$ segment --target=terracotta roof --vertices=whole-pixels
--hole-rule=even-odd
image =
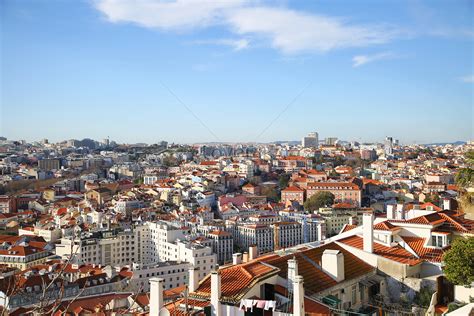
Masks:
[[[218,162],[216,161],[203,161],[199,164],[205,166],[213,166],[218,164]]]
[[[321,269],[320,264],[324,250],[329,249],[342,251],[344,258],[345,280],[349,280],[364,275],[376,269],[366,263],[339,245],[333,242],[319,247],[305,250],[285,256],[271,255],[262,258],[258,258],[259,261],[265,262],[280,269],[279,275],[287,280],[287,274],[288,260],[294,257],[298,262],[298,273],[306,280],[305,285],[305,290],[308,295],[325,290],[337,284],[338,283]]]
[[[343,233],[351,230],[357,227],[357,225],[355,225],[345,224],[340,233]]]
[[[304,190],[296,186],[290,186],[286,188],[285,189],[281,191],[283,192],[304,192]]]
[[[177,316],[188,316],[192,314],[189,311],[187,314],[182,307],[183,304],[185,304],[185,299],[179,299],[179,300],[165,304],[164,307],[168,310],[170,315]],[[189,298],[187,302],[189,307],[193,306],[201,309],[205,307],[210,305],[209,301],[198,300]]]
[[[373,246],[373,254],[401,263],[411,265],[415,265],[421,263],[421,260],[417,258],[409,252],[399,245],[393,247],[389,247],[376,242],[374,242]],[[338,241],[354,248],[363,249],[363,237],[357,236],[351,236]]]
[[[131,293],[122,293],[118,294],[114,293],[113,294],[103,295],[93,297],[89,297],[82,299],[78,299],[71,302],[67,301],[62,302],[59,310],[63,312],[85,311],[87,312],[83,314],[88,314],[87,311],[91,312],[95,315],[102,315],[96,313],[96,308],[101,312],[105,311],[107,306],[114,306],[110,302],[115,299],[123,299],[129,297]],[[62,313],[57,314],[62,316]],[[67,311],[65,310],[67,307]],[[110,310],[113,308],[109,308]]]
[[[384,221],[384,222],[379,223],[375,225],[374,224],[374,229],[376,230],[389,231],[393,231],[398,230],[401,228],[393,225],[388,221]]]
[[[337,203],[333,205],[333,208],[336,209],[351,209],[355,208],[354,205],[353,205],[349,203]]]
[[[305,297],[304,301],[305,311],[305,315],[308,316],[308,315],[315,316],[332,315],[330,308],[324,305],[314,301],[306,297]],[[288,297],[288,292],[287,288],[277,284],[275,284],[274,288],[276,293],[277,293],[286,297]],[[292,310],[292,305],[290,310],[291,312]]]
[[[221,282],[222,286],[221,291],[221,299],[233,302],[238,301],[242,295],[244,295],[251,287],[254,282],[265,277],[273,274],[279,271],[278,269],[264,264],[258,261],[254,261],[248,263],[221,268],[219,272],[221,275]],[[194,297],[207,299],[210,298],[211,286],[211,275],[207,275],[200,283],[199,286],[195,292],[190,295]]]
[[[441,262],[445,250],[437,248],[430,248],[424,246],[426,242],[426,238],[416,237],[400,236],[416,254],[422,259],[431,262]]]
[[[313,183],[308,183],[308,189],[336,189],[340,188],[343,190],[360,190],[359,186],[353,183],[349,182],[311,182]]]
[[[186,286],[184,284],[183,286],[177,287],[163,291],[163,295],[165,299],[175,298],[177,297],[186,290]]]
[[[228,232],[221,230],[215,230],[209,233],[210,234],[218,236],[228,236],[232,235]]]

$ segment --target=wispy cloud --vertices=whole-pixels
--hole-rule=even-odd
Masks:
[[[243,38],[241,39],[217,39],[205,40],[193,41],[192,43],[196,44],[207,45],[222,45],[231,47],[232,49],[237,51],[245,49],[249,47],[249,40]]]
[[[199,28],[222,26],[232,33],[246,37],[236,42],[214,42],[217,44],[230,46],[237,50],[247,48],[251,40],[266,43],[272,47],[286,54],[295,54],[307,52],[325,52],[336,49],[352,47],[364,47],[388,42],[399,35],[399,30],[391,26],[376,24],[365,25],[350,23],[343,19],[325,15],[317,15],[281,7],[275,8],[252,1],[241,0],[219,1],[198,0],[190,1],[183,0],[167,1],[138,0],[133,2],[128,0],[95,0],[95,7],[104,14],[108,21],[115,23],[134,23],[144,27],[168,31],[189,31]]]
[[[369,55],[360,55],[354,56],[352,60],[353,62],[353,67],[359,67],[366,64],[381,60],[383,60],[395,58],[396,55],[390,52],[384,52],[382,53],[375,54]]]
[[[464,76],[460,78],[462,82],[469,83],[474,83],[474,75],[466,75],[468,76]]]

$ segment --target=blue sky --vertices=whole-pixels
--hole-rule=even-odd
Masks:
[[[74,138],[109,138],[122,142],[154,142],[164,139],[172,142],[297,140],[310,131],[318,131],[321,138],[335,136],[346,140],[379,141],[389,134],[407,144],[473,139],[474,70],[473,61],[474,7],[471,1],[351,1],[347,0],[303,1],[163,1],[121,1],[107,0],[87,1],[29,0],[17,1],[5,0],[0,2],[1,26],[1,110],[0,134],[11,139],[35,140],[45,138],[55,141]]]

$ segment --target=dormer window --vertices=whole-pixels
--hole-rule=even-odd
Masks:
[[[431,238],[431,246],[439,248],[443,248],[449,245],[450,243],[450,239],[449,235],[445,234],[433,234]]]

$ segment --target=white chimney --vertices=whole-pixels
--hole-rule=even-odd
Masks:
[[[234,253],[232,256],[233,263],[234,265],[239,264],[243,263],[242,262],[242,253]]]
[[[340,282],[345,279],[344,260],[344,256],[342,252],[338,250],[327,249],[323,252],[322,259],[322,267],[323,271],[331,276],[335,281]]]
[[[348,224],[351,225],[357,225],[357,219],[353,216],[349,217],[349,219]]]
[[[389,219],[395,219],[395,205],[390,204],[388,205],[387,206],[387,211],[386,218]]]
[[[249,256],[247,252],[245,252],[243,253],[243,257],[242,261],[245,263],[249,261]]]
[[[451,200],[449,198],[445,198],[444,200],[443,198],[443,210],[451,210]]]
[[[298,265],[297,260],[293,257],[294,258],[290,259],[287,261],[288,265],[288,282],[289,286],[288,291],[292,292],[294,290],[292,287],[294,283],[295,279],[298,274]]]
[[[159,316],[160,312],[160,311],[163,307],[163,281],[165,281],[161,278],[152,278],[149,280],[150,286],[150,297],[149,302],[150,316]]]
[[[363,249],[364,251],[372,253],[373,251],[373,242],[374,238],[373,231],[374,216],[373,213],[369,212],[365,212],[363,215]]]
[[[318,237],[318,241],[322,241],[325,237],[324,235],[323,237],[323,225],[325,225],[325,223],[320,223],[319,222],[317,231]]]
[[[249,248],[249,256],[248,260],[251,261],[257,258],[258,256],[258,249],[256,245],[251,245]]]
[[[216,270],[211,271],[211,315],[214,316],[221,316],[221,306],[220,302],[221,292],[221,275],[217,265]]]
[[[188,289],[189,287],[189,292],[194,292],[198,288],[199,282],[199,271],[195,266],[191,266],[188,271],[189,271],[189,284]]]
[[[401,220],[405,218],[404,209],[403,211],[404,205],[404,204],[399,203],[398,205],[397,203],[396,209],[397,219],[400,219]]]
[[[293,299],[293,315],[305,315],[304,300],[304,296],[303,277],[299,275],[295,277],[295,279],[293,283],[294,290]]]

